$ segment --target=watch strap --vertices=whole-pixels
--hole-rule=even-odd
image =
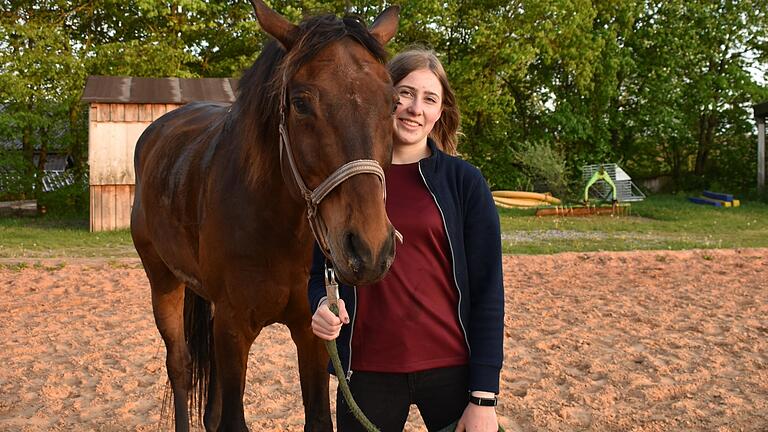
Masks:
[[[497,397],[489,398],[483,398],[470,395],[469,398],[469,402],[475,405],[482,406],[497,406]]]

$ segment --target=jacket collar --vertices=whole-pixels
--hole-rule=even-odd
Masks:
[[[419,161],[420,166],[424,169],[433,172],[437,170],[437,165],[439,164],[439,160],[445,155],[438,147],[435,141],[430,137],[427,138],[427,144],[430,150],[430,156],[427,157]]]

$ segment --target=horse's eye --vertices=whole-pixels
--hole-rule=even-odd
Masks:
[[[400,105],[400,101],[398,96],[396,94],[393,98],[392,105],[392,114],[394,115],[397,109],[398,105]]]
[[[304,99],[300,98],[293,98],[292,103],[293,107],[296,113],[300,115],[306,115],[310,113],[310,107],[308,103]]]

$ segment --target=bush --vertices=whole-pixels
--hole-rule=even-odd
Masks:
[[[563,154],[552,146],[545,142],[541,141],[536,141],[523,144],[520,149],[514,152],[514,156],[516,160],[522,167],[532,184],[541,184],[556,196],[561,197],[567,195],[572,185],[569,180],[569,171],[567,170],[565,158]]]
[[[40,194],[38,201],[40,205],[45,207],[47,214],[56,216],[69,217],[75,217],[88,219],[90,210],[89,195],[89,190],[87,177],[81,176],[80,178],[76,178],[73,184],[48,192]]]
[[[4,150],[0,150],[0,201],[6,201],[27,199],[31,199],[34,181],[34,178],[24,174],[29,171],[21,152],[12,150],[8,151]]]

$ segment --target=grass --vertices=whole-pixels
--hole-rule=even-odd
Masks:
[[[713,248],[768,247],[768,205],[758,202],[744,202],[738,208],[719,208],[689,203],[684,195],[676,196],[651,196],[643,202],[633,203],[630,208],[630,216],[622,217],[601,216],[583,217],[536,217],[533,210],[500,210],[504,253],[525,254],[544,254],[571,251],[608,251]]]
[[[89,232],[87,219],[74,216],[60,218],[49,214],[39,217],[0,218],[0,258],[102,258],[113,259],[137,256],[128,230],[93,233]]]
[[[533,210],[500,210],[504,253],[519,254],[546,254],[570,251],[574,252],[712,248],[768,247],[768,205],[758,202],[743,202],[739,208],[718,208],[688,203],[684,196],[651,196],[645,201],[632,204],[629,217],[596,216],[590,217],[536,217]],[[58,217],[49,214],[38,218],[0,218],[0,258],[27,258],[31,260],[46,258],[103,258],[109,260],[136,256],[128,230],[94,233],[88,231],[87,217],[79,216]]]

